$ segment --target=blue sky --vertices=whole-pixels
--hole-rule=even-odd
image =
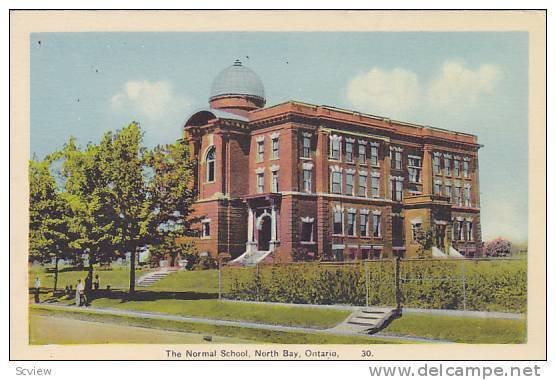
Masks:
[[[528,37],[526,33],[426,33],[422,32],[402,33],[188,33],[36,33],[31,35],[31,151],[40,157],[61,147],[72,134],[80,144],[98,140],[105,131],[121,128],[132,120],[140,121],[145,131],[145,143],[150,146],[173,141],[181,135],[181,126],[191,112],[206,105],[212,79],[223,69],[239,58],[260,76],[264,84],[268,105],[294,100],[340,107],[411,122],[476,134],[485,147],[480,150],[480,175],[483,237],[487,239],[501,235],[517,240],[527,240],[528,135]]]

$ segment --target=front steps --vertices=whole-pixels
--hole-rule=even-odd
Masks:
[[[166,268],[160,268],[159,270],[145,274],[136,281],[136,286],[139,287],[148,287],[152,285],[160,280],[165,277],[172,272]]]
[[[230,264],[238,264],[244,266],[254,266],[265,259],[272,251],[247,251],[235,259],[231,261],[230,260]]]
[[[350,315],[347,320],[332,329],[341,332],[349,332],[365,334],[374,334],[388,326],[393,320],[401,317],[401,310],[397,309],[376,307],[366,307]]]

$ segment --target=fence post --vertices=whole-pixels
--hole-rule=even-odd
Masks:
[[[464,264],[465,259],[461,259],[461,264],[462,280],[462,284],[463,304],[463,310],[466,311],[466,285],[465,266],[465,262]]]
[[[221,300],[222,298],[222,285],[221,270],[222,264],[221,266],[221,261],[219,258],[218,265],[218,299]]]
[[[260,291],[259,287],[260,283],[259,270],[259,265],[257,262],[256,267],[256,279],[257,277],[256,284],[256,301],[260,301],[260,294],[259,296]]]
[[[400,276],[400,256],[398,255],[395,260],[395,277],[396,297],[396,306],[398,310],[401,310],[401,297]]]
[[[366,260],[364,261],[365,271],[365,298],[365,303],[366,307],[369,307],[369,274],[368,261]]]

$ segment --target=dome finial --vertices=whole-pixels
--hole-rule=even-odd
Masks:
[[[242,66],[242,62],[238,59],[236,59],[234,63],[234,66]]]

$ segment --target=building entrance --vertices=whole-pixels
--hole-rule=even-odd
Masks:
[[[270,246],[270,242],[272,237],[271,234],[272,221],[270,216],[263,216],[261,222],[260,229],[258,235],[258,251],[268,251]]]

